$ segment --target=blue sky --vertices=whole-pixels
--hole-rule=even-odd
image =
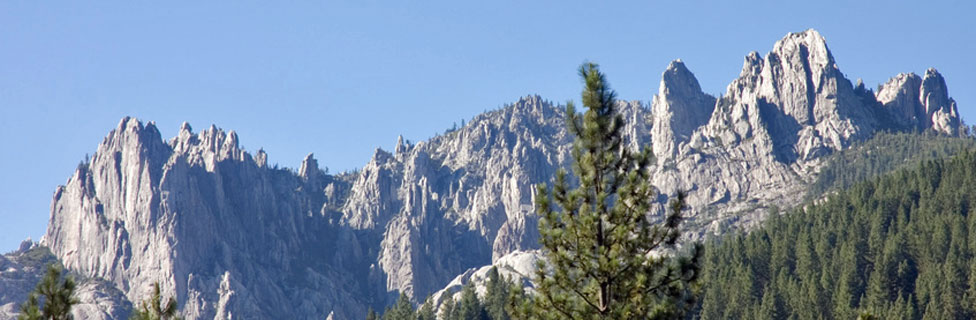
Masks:
[[[585,2],[573,1],[342,1],[271,4],[256,1],[159,4],[0,1],[0,182],[0,252],[7,252],[28,236],[39,239],[46,227],[53,190],[68,179],[75,167],[125,115],[156,121],[164,137],[173,137],[184,120],[198,131],[212,124],[237,131],[241,142],[250,152],[264,147],[271,163],[296,168],[305,154],[313,152],[321,165],[335,172],[363,166],[377,147],[391,150],[399,133],[417,142],[477,114],[515,101],[521,96],[535,93],[555,102],[578,98],[580,86],[574,70],[584,60],[598,61],[622,99],[649,101],[657,89],[661,73],[671,60],[681,58],[696,75],[705,91],[719,95],[739,72],[745,54],[754,50],[764,54],[788,32],[815,28],[824,35],[842,71],[853,80],[861,77],[871,88],[900,72],[922,73],[930,66],[942,72],[966,122],[976,120],[976,68],[972,59],[976,29],[970,14],[976,10],[969,1],[894,2],[878,5],[863,1],[812,2],[762,1]]]

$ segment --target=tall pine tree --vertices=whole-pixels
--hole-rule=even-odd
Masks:
[[[46,274],[38,284],[34,291],[29,294],[28,299],[21,307],[22,314],[17,318],[24,320],[44,319],[61,320],[72,319],[71,308],[79,302],[74,296],[76,285],[72,277],[67,276],[62,279],[62,270],[54,264],[48,266]],[[43,307],[39,302],[39,297],[43,298]]]
[[[536,198],[541,243],[545,257],[538,267],[535,277],[537,295],[519,309],[521,317],[537,319],[638,319],[677,318],[687,311],[693,300],[690,290],[698,276],[699,245],[695,245],[689,256],[668,255],[665,250],[673,249],[680,235],[678,228],[684,206],[682,194],[675,199],[662,225],[654,225],[648,218],[657,191],[651,186],[648,168],[652,157],[648,147],[637,153],[625,147],[622,133],[623,119],[616,109],[615,93],[610,89],[604,76],[593,63],[584,63],[578,71],[585,84],[581,99],[587,110],[579,115],[571,102],[567,107],[567,128],[576,138],[572,148],[574,181],[569,180],[565,171],[558,172],[551,194],[545,185],[538,185]]]

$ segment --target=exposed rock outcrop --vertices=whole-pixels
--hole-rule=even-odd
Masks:
[[[176,138],[164,143],[152,122],[144,125],[135,119],[125,118],[102,142],[88,163],[79,166],[72,178],[55,192],[49,228],[42,242],[58,256],[67,268],[84,276],[108,281],[131,301],[142,301],[154,281],[161,284],[163,294],[178,298],[185,315],[190,318],[220,318],[235,313],[256,317],[304,318],[314,314],[326,314],[339,304],[349,316],[363,312],[365,293],[352,283],[364,277],[334,266],[334,261],[348,251],[336,249],[336,239],[341,232],[327,223],[322,185],[347,183],[340,178],[323,175],[312,156],[306,158],[300,175],[259,165],[239,147],[236,134],[212,127],[197,134],[185,123]]]
[[[488,264],[510,265],[538,246],[537,219],[534,214],[534,184],[547,183],[559,168],[568,168],[572,137],[564,130],[565,109],[531,95],[505,107],[477,116],[459,129],[413,144],[399,137],[393,152],[379,149],[359,172],[335,175],[324,172],[310,153],[297,171],[269,167],[264,150],[253,155],[240,148],[237,135],[212,126],[198,133],[185,123],[175,138],[164,142],[154,124],[126,118],[102,141],[90,162],[81,164],[65,185],[58,188],[53,199],[50,225],[42,242],[75,274],[102,282],[90,288],[91,315],[146,298],[152,282],[161,282],[164,295],[176,295],[187,319],[260,318],[360,318],[369,307],[380,309],[402,291],[419,300],[430,294],[448,295],[463,282],[479,279]],[[757,224],[770,206],[787,207],[797,203],[826,155],[845,148],[881,129],[928,129],[956,135],[963,127],[942,76],[932,69],[923,77],[899,74],[875,94],[843,77],[824,41],[815,30],[788,34],[764,58],[755,52],[747,55],[741,72],[719,99],[703,93],[693,74],[678,60],[662,74],[661,87],[650,108],[638,102],[620,102],[618,111],[626,123],[623,129],[629,148],[652,144],[660,160],[653,169],[653,183],[663,193],[651,218],[658,218],[669,194],[689,190],[689,218],[684,226],[692,240]]]
[[[882,103],[898,126],[918,130],[931,129],[936,132],[952,135],[960,134],[961,124],[956,103],[948,94],[948,90],[943,77],[937,70],[931,68],[926,71],[924,77],[920,77],[913,73],[902,73],[892,78],[880,88],[876,96],[878,103]]]
[[[707,122],[714,109],[716,99],[712,96],[704,93],[695,77],[685,66],[680,59],[671,62],[662,75],[658,93],[654,98],[652,105],[652,111],[653,123],[651,127],[652,144],[654,153],[661,162],[672,158],[677,154],[679,145],[688,142],[693,132]]]
[[[48,264],[58,263],[58,259],[46,248],[28,239],[23,242],[18,250],[0,256],[0,319],[15,319],[27,297],[46,273]],[[72,309],[72,315],[77,319],[126,319],[132,307],[122,294],[111,285],[101,279],[84,277],[70,272],[65,275],[74,279],[76,283],[75,297],[79,301]]]

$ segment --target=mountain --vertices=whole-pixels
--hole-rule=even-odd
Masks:
[[[807,185],[815,179],[826,155],[848,148],[880,131],[909,131],[924,129],[948,135],[958,135],[963,131],[954,102],[947,95],[941,75],[931,68],[926,82],[922,82],[915,91],[904,92],[902,100],[889,101],[891,81],[876,94],[860,85],[854,87],[839,69],[822,36],[813,29],[798,33],[791,33],[775,43],[772,50],[763,57],[754,51],[746,56],[740,75],[729,85],[725,94],[716,100],[712,109],[700,105],[711,101],[679,62],[672,63],[664,74],[660,91],[654,100],[653,123],[703,123],[693,129],[683,125],[653,129],[655,150],[660,164],[655,175],[655,185],[668,195],[680,190],[690,190],[691,224],[696,225],[690,231],[697,238],[726,232],[728,228],[755,225],[769,206],[789,207],[799,202]],[[931,110],[931,115],[905,119],[896,117],[904,109],[899,102],[909,103],[914,101]],[[704,119],[701,110],[713,110]]]
[[[41,241],[75,275],[101,281],[123,296],[114,306],[130,305],[147,297],[153,282],[160,282],[164,295],[176,296],[187,319],[231,318],[361,318],[369,307],[380,310],[403,291],[416,301],[434,293],[440,296],[472,278],[472,270],[500,262],[519,265],[538,247],[533,185],[549,182],[556,170],[568,166],[571,137],[564,129],[564,108],[530,95],[500,109],[479,115],[460,128],[415,144],[400,138],[393,151],[377,149],[367,164],[355,173],[327,174],[310,154],[297,171],[269,166],[262,149],[253,154],[241,148],[236,133],[212,126],[198,133],[184,123],[177,136],[165,142],[153,123],[125,117],[105,138],[89,161],[81,163],[66,184],[55,191],[47,233]],[[660,205],[679,190],[689,191],[690,214],[686,227],[691,240],[756,225],[770,206],[789,207],[799,202],[828,155],[852,146],[881,130],[912,131],[921,129],[954,136],[965,131],[941,76],[933,70],[919,83],[894,78],[877,93],[852,84],[839,70],[822,37],[814,30],[786,35],[764,58],[753,52],[747,56],[741,73],[721,98],[703,93],[692,72],[680,61],[672,62],[662,76],[660,90],[649,106],[640,102],[619,102],[629,146],[653,145],[657,156],[653,183],[661,190]],[[96,318],[94,311],[79,311],[78,318]],[[661,207],[650,215],[660,217]]]

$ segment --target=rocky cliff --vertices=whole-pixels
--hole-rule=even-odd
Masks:
[[[663,73],[658,93],[654,98],[645,126],[650,128],[650,142],[658,159],[653,182],[662,194],[659,203],[665,203],[666,197],[680,190],[689,192],[688,202],[690,209],[684,226],[688,239],[695,240],[757,225],[772,206],[789,207],[799,203],[807,187],[816,177],[825,156],[868,138],[880,130],[911,131],[931,130],[945,135],[959,135],[963,129],[953,100],[948,97],[944,80],[933,68],[926,72],[925,81],[900,74],[875,93],[864,88],[863,84],[853,85],[839,69],[822,36],[813,29],[798,33],[791,33],[775,44],[764,57],[755,52],[746,55],[741,74],[728,86],[726,94],[717,99],[703,92],[691,71],[679,60],[672,62]],[[489,267],[480,267],[461,274],[435,296],[442,302],[443,297],[454,297],[463,284],[470,281],[480,288]],[[517,272],[518,267],[536,256],[530,251],[494,263],[506,274],[525,280],[527,274]],[[659,216],[663,205],[650,215]]]
[[[356,250],[356,235],[339,231],[328,222],[338,216],[328,205],[351,184],[342,177],[329,176],[319,171],[313,158],[307,157],[300,173],[266,167],[262,150],[257,153],[259,161],[239,148],[236,134],[212,127],[196,134],[185,123],[176,138],[164,143],[152,122],[144,125],[136,119],[126,118],[101,143],[89,162],[80,165],[68,182],[54,193],[50,226],[42,242],[71,270],[83,276],[107,280],[132,301],[142,301],[153,282],[160,282],[164,295],[176,295],[187,318],[228,318],[236,314],[248,318],[297,318],[314,314],[326,314],[340,304],[347,314],[364,313],[369,290],[357,280],[367,278],[351,265],[364,260]]]
[[[401,291],[421,300],[428,295],[446,296],[492,263],[523,266],[537,244],[536,218],[533,213],[533,185],[548,182],[556,170],[567,166],[571,138],[564,129],[564,109],[533,95],[497,110],[476,116],[463,127],[415,144],[400,139],[392,152],[379,149],[359,172],[334,175],[321,171],[311,154],[297,171],[269,167],[263,150],[252,154],[240,148],[236,133],[213,127],[196,133],[185,123],[176,137],[164,142],[154,124],[126,118],[103,140],[90,160],[82,164],[54,196],[48,231],[41,243],[77,275],[101,281],[129,301],[144,300],[153,282],[161,283],[164,294],[176,296],[187,319],[262,318],[360,318],[369,306],[380,309]],[[786,35],[764,56],[750,52],[738,77],[718,99],[703,92],[691,71],[680,60],[670,64],[662,76],[660,89],[650,106],[635,102],[620,102],[619,111],[628,123],[625,130],[629,147],[652,145],[658,158],[653,183],[661,190],[660,204],[679,189],[689,191],[690,216],[686,228],[693,239],[753,225],[762,219],[766,207],[796,205],[825,155],[848,147],[880,130],[928,130],[957,135],[963,128],[942,77],[932,69],[922,78],[899,74],[875,93],[844,78],[823,39],[815,30]]]

